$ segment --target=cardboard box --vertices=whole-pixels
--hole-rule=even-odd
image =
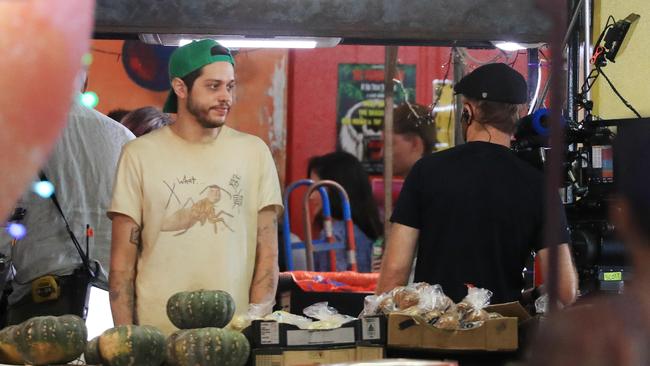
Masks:
[[[359,339],[359,319],[345,324],[339,328],[328,330],[304,330],[292,325],[273,321],[255,320],[244,332],[251,344],[251,348],[286,347],[309,346],[342,346],[346,345],[351,346],[355,345]]]
[[[359,343],[367,344],[386,345],[387,341],[387,317],[384,315],[371,316],[361,317],[358,322],[359,328]]]
[[[379,360],[384,358],[384,348],[377,346],[357,346],[355,347],[336,347],[305,349],[259,349],[253,350],[253,366],[294,366],[317,365],[346,362]]]
[[[390,314],[388,321],[388,347],[440,350],[495,351],[515,351],[518,347],[518,322],[531,318],[518,302],[510,303],[493,305],[485,310],[492,312],[497,312],[505,317],[485,321],[482,326],[474,329],[462,330],[442,330],[428,324],[420,319],[398,314]]]

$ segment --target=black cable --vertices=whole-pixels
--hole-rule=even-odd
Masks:
[[[119,52],[108,51],[92,47],[91,50],[93,52],[110,55],[116,56],[116,61],[120,61],[122,54],[123,53]]]
[[[449,58],[446,64],[447,68],[443,77],[442,84],[438,87],[436,89],[436,94],[435,96],[436,98],[431,106],[431,113],[433,114],[441,98],[442,92],[446,83],[446,81],[449,75],[449,70],[451,69],[451,65],[453,53],[453,48],[450,48],[450,51]]]
[[[447,129],[448,146],[451,147],[451,132],[452,118],[453,112],[452,114],[450,110],[449,115]]]
[[[581,88],[583,94],[589,92],[592,88],[595,82],[600,74],[599,68],[596,68],[591,70],[589,74],[585,80]]]
[[[642,118],[642,117],[632,105],[621,95],[607,76],[600,67],[596,67],[600,75],[601,73],[605,79],[614,92],[628,109],[630,109],[638,118]]]
[[[510,67],[514,68],[514,66],[516,63],[518,59],[520,52],[517,51],[517,52],[514,59],[509,65]]]

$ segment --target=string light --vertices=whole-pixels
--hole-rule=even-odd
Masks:
[[[7,226],[6,230],[9,235],[13,238],[17,240],[21,239],[25,236],[27,231],[24,225],[17,223],[11,223]]]
[[[51,182],[47,181],[37,181],[39,182],[34,182],[32,186],[32,190],[41,197],[44,198],[49,198],[54,192],[54,186]]]
[[[81,97],[81,104],[91,109],[96,107],[98,103],[98,97],[96,93],[91,91],[90,91],[83,93]]]

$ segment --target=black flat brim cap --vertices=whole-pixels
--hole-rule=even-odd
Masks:
[[[527,84],[523,76],[517,71],[505,64],[501,63],[493,63],[481,66],[465,76],[454,86],[454,92],[474,99],[506,103],[511,104],[522,104],[527,102],[528,96]]]

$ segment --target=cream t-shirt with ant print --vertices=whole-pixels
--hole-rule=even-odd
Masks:
[[[141,228],[141,246],[138,253],[136,283],[136,311],[139,324],[153,325],[168,334],[176,330],[166,315],[167,299],[176,292],[203,289],[228,291],[236,301],[236,314],[246,313],[249,301],[249,291],[255,263],[258,212],[268,206],[283,206],[277,171],[270,152],[265,143],[257,137],[223,126],[217,138],[209,143],[191,143],[178,136],[168,127],[160,128],[125,145],[118,165],[109,215],[122,214],[131,217]]]

